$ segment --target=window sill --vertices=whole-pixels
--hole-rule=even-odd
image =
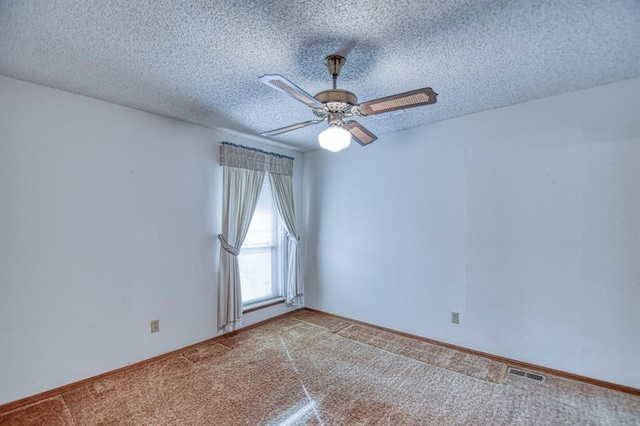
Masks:
[[[285,302],[285,298],[277,298],[275,299],[270,299],[249,304],[243,306],[243,314],[246,314],[252,312],[269,307],[277,305]]]

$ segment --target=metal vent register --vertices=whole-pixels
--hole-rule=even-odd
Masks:
[[[546,382],[547,378],[546,376],[540,374],[528,372],[512,367],[508,367],[508,368],[507,372],[510,374],[521,377],[533,380],[540,382]]]

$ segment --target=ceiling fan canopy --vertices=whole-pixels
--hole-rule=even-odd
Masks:
[[[325,58],[325,63],[333,81],[333,88],[322,91],[312,96],[281,75],[275,74],[265,74],[257,79],[263,83],[290,96],[311,108],[313,112],[318,118],[261,133],[262,136],[274,136],[326,121],[329,127],[318,136],[321,147],[336,152],[347,147],[352,139],[364,146],[368,145],[378,138],[358,122],[351,120],[344,122],[344,118],[355,116],[362,117],[436,103],[438,95],[429,87],[423,88],[365,102],[359,104],[356,95],[349,91],[337,88],[337,78],[346,60],[342,55],[330,55]]]

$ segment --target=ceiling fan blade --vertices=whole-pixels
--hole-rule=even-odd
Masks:
[[[277,74],[266,74],[258,78],[258,80],[265,84],[270,86],[277,90],[289,95],[300,102],[301,102],[312,108],[324,108],[324,104],[323,104],[313,97],[282,76]]]
[[[311,125],[317,124],[325,120],[324,118],[320,119],[302,122],[266,132],[261,133],[261,136],[274,136],[283,133],[295,130]]]
[[[429,87],[420,89],[361,103],[358,108],[361,115],[365,116],[378,114],[396,110],[409,108],[436,103],[437,94]]]
[[[353,139],[361,145],[365,146],[377,140],[377,136],[376,136],[363,126],[355,121],[345,121],[345,129],[351,133]]]

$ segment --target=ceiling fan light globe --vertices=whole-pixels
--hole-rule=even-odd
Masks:
[[[337,152],[349,146],[351,141],[351,134],[346,130],[341,127],[333,125],[329,127],[318,135],[319,144],[322,148],[333,152]]]

